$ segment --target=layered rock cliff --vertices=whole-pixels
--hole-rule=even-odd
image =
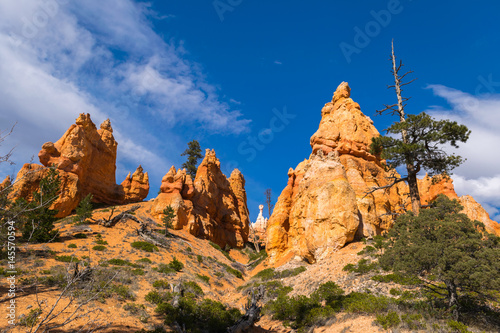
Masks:
[[[273,213],[268,223],[266,248],[272,261],[297,255],[311,262],[344,245],[356,237],[367,237],[379,234],[391,227],[394,221],[394,212],[402,212],[409,203],[407,186],[403,183],[367,194],[374,187],[382,187],[391,183],[394,178],[400,176],[394,171],[385,171],[381,158],[370,153],[370,145],[372,138],[380,135],[370,118],[361,113],[359,104],[350,99],[350,87],[344,82],[338,86],[331,101],[322,108],[319,128],[310,139],[312,153],[310,157],[288,172],[288,183],[278,199]],[[424,179],[419,184],[423,202],[432,201],[439,192],[458,199],[451,183],[438,185]],[[480,220],[487,225],[488,230],[498,230],[498,224],[490,220],[483,208],[470,198],[463,197],[459,199],[469,217]]]
[[[198,168],[194,183],[185,170],[176,170],[173,166],[162,179],[161,192],[153,202],[152,213],[161,218],[163,210],[169,205],[174,209],[176,217],[173,222],[174,229],[185,229],[195,236],[211,240],[223,248],[227,245],[231,247],[242,247],[248,239],[249,227],[249,220],[246,202],[245,181],[239,170],[234,170],[228,180],[220,168],[220,163],[216,156],[215,152],[207,149],[205,156]]]
[[[25,164],[18,174],[11,194],[13,198],[22,197],[29,199],[32,192],[36,190],[40,181],[46,173],[46,167],[56,167],[61,178],[61,194],[57,201],[53,204],[52,208],[58,210],[58,217],[68,216],[76,207],[82,198],[91,193],[95,202],[110,204],[122,204],[141,201],[146,197],[149,191],[149,179],[140,166],[134,173],[132,177],[128,176],[120,186],[116,184],[115,172],[116,168],[117,143],[112,135],[113,131],[109,119],[103,122],[98,130],[88,114],[80,114],[76,121],[56,143],[48,142],[44,144],[38,155],[42,165],[32,164]]]

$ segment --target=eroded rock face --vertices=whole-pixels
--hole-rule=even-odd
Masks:
[[[392,183],[392,179],[401,177],[394,171],[386,171],[383,167],[384,161],[369,152],[372,138],[380,135],[370,118],[361,113],[359,105],[350,98],[350,87],[344,82],[339,85],[331,101],[324,106],[321,113],[322,117],[318,130],[311,138],[312,153],[309,159],[300,163],[295,170],[290,169],[288,183],[278,199],[272,215],[268,223],[266,248],[273,262],[293,254],[312,262],[330,249],[335,249],[354,239],[353,228],[357,238],[379,235],[394,224],[394,212],[402,213],[409,204],[407,185],[401,182],[392,187],[367,194],[373,187],[382,187]],[[424,179],[419,184],[423,204],[433,199],[441,192],[452,198],[458,198],[451,183],[443,183],[440,187],[432,186],[430,179]],[[459,198],[466,214],[485,223],[490,230],[496,230],[499,224],[490,220],[483,208],[473,200]],[[326,162],[325,156],[335,155],[335,161]],[[336,201],[331,202],[324,198],[339,196]]]
[[[235,169],[228,180],[220,169],[220,163],[214,152],[207,149],[204,160],[200,163],[194,183],[185,170],[177,170],[173,166],[162,180],[161,192],[153,203],[152,213],[161,218],[163,210],[170,204],[176,213],[173,225],[176,229],[185,229],[195,236],[208,239],[216,243],[223,248],[227,245],[234,247],[242,247],[248,239],[249,227],[248,209],[246,203],[245,181],[240,171]]]
[[[271,258],[286,254],[287,250],[307,260],[311,263],[332,251],[341,248],[348,242],[353,240],[359,224],[359,220],[356,207],[356,194],[349,184],[345,170],[335,150],[325,156],[320,148],[317,153],[312,155],[306,163],[299,164],[295,171],[289,172],[289,184],[282,194],[275,209],[278,214],[273,214],[268,224],[268,230],[275,230],[272,234],[273,239],[268,241],[267,251]]]
[[[11,179],[9,175],[7,175],[0,185],[0,191],[11,185]]]
[[[80,114],[76,121],[56,143],[48,142],[43,145],[39,155],[40,162],[46,167],[56,167],[62,180],[61,188],[62,192],[58,200],[54,203],[53,208],[59,210],[58,217],[63,217],[69,215],[83,197],[91,193],[95,202],[111,204],[122,204],[141,201],[146,197],[149,191],[149,182],[147,173],[143,173],[142,167],[138,168],[132,177],[128,177],[121,185],[117,185],[115,176],[117,145],[112,133],[113,131],[109,119],[103,122],[98,130],[88,114]],[[37,189],[39,180],[44,177],[44,172],[31,172],[35,169],[42,169],[40,165],[32,164],[23,166],[17,177],[16,185],[14,186],[13,197],[29,197],[33,191]],[[23,178],[28,172],[29,176]]]

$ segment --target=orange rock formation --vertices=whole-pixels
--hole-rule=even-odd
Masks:
[[[103,122],[98,130],[88,114],[80,114],[76,121],[56,143],[48,142],[43,145],[38,157],[43,166],[33,164],[25,164],[18,173],[12,194],[13,198],[21,197],[30,198],[32,192],[36,190],[46,171],[43,167],[56,167],[61,178],[61,195],[51,208],[59,210],[57,217],[63,217],[69,215],[76,207],[81,199],[88,194],[91,193],[95,202],[111,204],[122,204],[141,201],[146,197],[149,191],[149,182],[147,173],[143,173],[143,169],[139,166],[132,177],[128,176],[121,185],[117,185],[115,177],[117,148],[117,143],[112,135],[113,131],[109,119]]]
[[[311,138],[312,153],[308,160],[299,163],[295,170],[290,169],[288,183],[278,199],[273,213],[268,223],[266,248],[272,261],[276,261],[283,257],[297,255],[311,262],[344,245],[356,237],[367,237],[379,234],[392,226],[394,218],[393,212],[400,212],[408,206],[407,187],[404,183],[399,183],[395,186],[367,194],[371,188],[384,186],[390,184],[392,178],[400,176],[394,171],[387,171],[382,167],[384,162],[377,156],[370,153],[370,145],[372,138],[379,135],[370,118],[361,113],[359,104],[350,99],[350,87],[344,82],[338,86],[331,101],[324,106],[321,113],[322,117],[318,130]],[[453,198],[457,198],[451,182],[441,184],[441,187],[431,184],[430,180],[424,179],[419,184],[423,203],[433,200],[438,193],[443,193]],[[491,221],[485,210],[471,198],[463,198],[459,199],[469,217],[480,220],[487,225],[488,230],[498,230],[498,223]]]
[[[173,166],[162,179],[161,192],[153,203],[152,213],[160,218],[164,209],[170,204],[174,210],[176,215],[172,224],[175,229],[185,229],[195,236],[208,239],[216,243],[223,248],[227,245],[234,247],[242,247],[248,239],[249,227],[249,220],[246,202],[245,181],[239,170],[234,170],[228,180],[220,168],[220,163],[214,152],[207,149],[205,156],[198,168],[194,183],[185,170],[176,170]]]

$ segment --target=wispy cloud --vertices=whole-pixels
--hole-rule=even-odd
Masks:
[[[90,113],[96,124],[110,116],[116,133],[120,133],[119,157],[129,161],[132,156],[144,158],[143,166],[156,169],[156,173],[161,174],[169,162],[152,148],[153,134],[130,136],[137,128],[146,129],[153,118],[155,124],[165,122],[167,128],[180,125],[203,128],[207,131],[238,134],[248,129],[249,120],[243,119],[240,111],[232,109],[230,102],[224,102],[215,86],[206,81],[200,65],[188,60],[181,41],[165,41],[154,31],[152,21],[160,19],[172,19],[171,15],[159,17],[147,4],[130,0],[86,1],[49,0],[43,1],[20,0],[0,2],[0,119],[2,124],[8,125],[18,121],[13,143],[19,146],[17,153],[23,155],[27,152],[36,153],[44,141],[56,141],[80,112]],[[162,139],[176,140],[174,135],[161,133]]]
[[[491,216],[499,220],[498,209],[500,205],[500,171],[498,167],[500,163],[500,156],[497,152],[500,141],[500,132],[497,127],[500,122],[500,94],[492,94],[476,96],[451,88],[440,85],[428,85],[434,94],[445,99],[449,103],[450,108],[434,106],[425,111],[439,119],[450,119],[466,125],[471,131],[470,138],[466,144],[462,144],[458,150],[450,149],[468,160],[454,171],[453,177],[456,191],[459,195],[470,194],[487,209]]]

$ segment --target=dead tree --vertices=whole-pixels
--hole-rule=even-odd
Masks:
[[[411,97],[402,97],[402,87],[414,82],[417,79],[413,79],[407,82],[403,82],[403,79],[409,74],[413,73],[413,71],[408,71],[401,75],[400,72],[404,65],[401,59],[397,65],[394,49],[394,43],[392,40],[391,47],[391,55],[390,59],[392,63],[392,67],[391,72],[394,78],[394,85],[388,85],[388,88],[394,88],[397,96],[397,103],[389,105],[385,104],[383,109],[375,111],[377,115],[382,115],[388,111],[391,115],[398,115],[400,123],[406,122],[406,118],[405,107],[407,106],[407,102]],[[366,193],[367,195],[372,193],[377,190],[390,188],[400,182],[407,181],[409,188],[409,193],[412,205],[412,210],[417,216],[421,205],[417,182],[417,171],[412,161],[408,161],[405,166],[409,174],[405,177],[391,177],[394,181],[387,185],[379,187],[375,187]],[[407,131],[403,129],[401,134],[403,143],[407,144],[409,143]]]
[[[227,333],[241,333],[245,332],[250,328],[257,322],[259,321],[261,317],[260,313],[262,308],[259,304],[259,301],[264,297],[265,291],[265,286],[260,286],[253,290],[250,298],[245,307],[246,312],[232,327],[228,328]]]
[[[93,220],[97,223],[106,227],[112,227],[122,220],[130,219],[138,223],[140,223],[140,221],[141,220],[137,219],[134,215],[130,214],[140,208],[140,205],[135,205],[129,209],[113,217],[115,207],[113,207],[109,216],[106,220],[106,218],[97,220]]]
[[[274,205],[272,203],[272,190],[270,189],[266,189],[264,193],[265,195],[265,201],[266,203],[268,208],[269,218],[271,217],[272,210]]]

